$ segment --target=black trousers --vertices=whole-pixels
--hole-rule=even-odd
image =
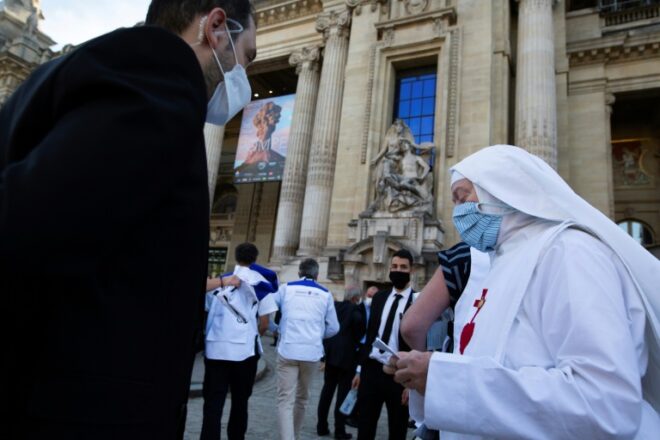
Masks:
[[[404,388],[395,382],[392,376],[385,374],[379,362],[369,359],[361,370],[361,379],[358,391],[359,418],[358,427],[358,440],[373,440],[376,434],[377,426],[383,403],[386,405],[388,417],[389,440],[405,440],[407,435],[407,429],[409,413],[408,407],[401,404]]]
[[[243,361],[234,361],[214,360],[205,358],[205,370],[203,390],[204,401],[201,440],[218,440],[221,436],[221,419],[225,401],[228,391],[231,391],[231,408],[227,431],[228,440],[243,440],[247,429],[248,421],[248,400],[251,395],[256,375],[259,356],[255,355]]]
[[[335,433],[344,433],[346,416],[339,411],[340,408],[350,389],[352,380],[354,376],[354,369],[347,370],[334,366],[326,364],[324,374],[324,384],[320,395],[318,407],[318,415],[317,429],[321,431],[328,429],[328,415],[335,389],[337,389],[337,395],[334,412],[335,428]]]

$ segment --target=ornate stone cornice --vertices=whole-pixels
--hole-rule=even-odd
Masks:
[[[426,22],[433,22],[433,30],[437,38],[441,38],[446,37],[449,31],[456,23],[456,10],[454,6],[442,9],[398,18],[379,22],[374,25],[379,33],[380,39],[386,47],[394,45],[396,29],[413,25],[416,26]]]
[[[434,26],[437,30],[441,28],[444,30],[456,24],[456,16],[457,18],[456,8],[452,6],[446,8],[398,18],[379,22],[374,26],[378,29],[397,28],[420,23],[418,22],[430,21],[434,21]]]
[[[260,27],[265,26],[272,25],[307,16],[313,15],[322,11],[323,7],[322,0],[293,0],[257,9],[257,19]]]
[[[656,57],[660,55],[660,35],[655,35],[654,38],[642,37],[644,38],[628,38],[624,35],[606,39],[600,39],[587,42],[582,42],[578,44],[570,44],[567,49],[570,65],[574,66],[614,62],[621,62],[646,58]]]
[[[317,19],[316,26],[316,30],[324,34],[324,38],[326,39],[333,33],[335,33],[341,37],[347,37],[350,28],[351,18],[351,13],[349,9],[338,11],[327,11],[320,14]]]
[[[320,49],[318,46],[308,46],[293,52],[289,58],[289,62],[291,65],[296,67],[296,73],[299,74],[304,69],[315,71],[319,69]]]
[[[345,0],[346,5],[349,9],[354,10],[356,15],[361,15],[362,9],[363,6],[370,5],[372,12],[375,12],[379,4],[383,5],[387,5],[389,2],[389,0]]]

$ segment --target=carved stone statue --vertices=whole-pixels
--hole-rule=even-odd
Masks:
[[[371,167],[378,167],[375,176],[376,198],[363,215],[369,215],[378,212],[396,213],[406,211],[421,212],[430,216],[433,211],[433,177],[429,164],[419,155],[427,153],[434,149],[434,144],[428,143],[416,144],[410,128],[401,120],[397,119],[387,132],[383,149],[371,163]]]
[[[34,8],[37,8],[40,12],[40,0],[5,0],[4,3],[9,9],[30,11]]]
[[[29,36],[34,36],[36,32],[38,27],[40,11],[34,6],[31,6],[31,12],[27,19],[26,24],[24,35]]]

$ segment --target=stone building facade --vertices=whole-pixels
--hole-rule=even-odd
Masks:
[[[387,262],[395,249],[408,247],[416,257],[416,282],[420,288],[434,268],[434,252],[459,240],[451,222],[452,207],[447,170],[466,156],[486,146],[501,143],[514,143],[545,159],[582,196],[656,253],[660,226],[660,0],[256,0],[258,60],[248,69],[255,100],[296,93],[283,181],[235,184],[233,166],[241,124],[240,114],[223,128],[206,127],[212,205],[210,272],[220,272],[231,266],[234,246],[243,241],[255,242],[261,251],[260,262],[276,267],[285,281],[294,277],[300,257],[315,256],[322,262],[321,280],[338,293],[348,284],[381,285],[387,281]],[[424,181],[432,200],[428,210],[373,207],[387,184],[390,200],[409,200],[412,193],[391,195],[392,187],[412,180],[382,180],[382,166],[371,164],[390,147],[391,138],[412,146],[429,169]],[[391,136],[396,119],[401,119],[415,139]]]

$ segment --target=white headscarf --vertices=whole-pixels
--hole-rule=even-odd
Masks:
[[[458,174],[484,189],[493,196],[519,211],[537,218],[560,222],[571,221],[590,232],[613,250],[622,261],[635,284],[646,311],[647,322],[645,339],[649,350],[649,363],[643,385],[646,399],[653,405],[656,411],[660,411],[660,261],[602,213],[576,194],[552,168],[539,158],[518,147],[507,145],[497,145],[485,148],[469,156],[452,168],[452,183],[456,181]]]

